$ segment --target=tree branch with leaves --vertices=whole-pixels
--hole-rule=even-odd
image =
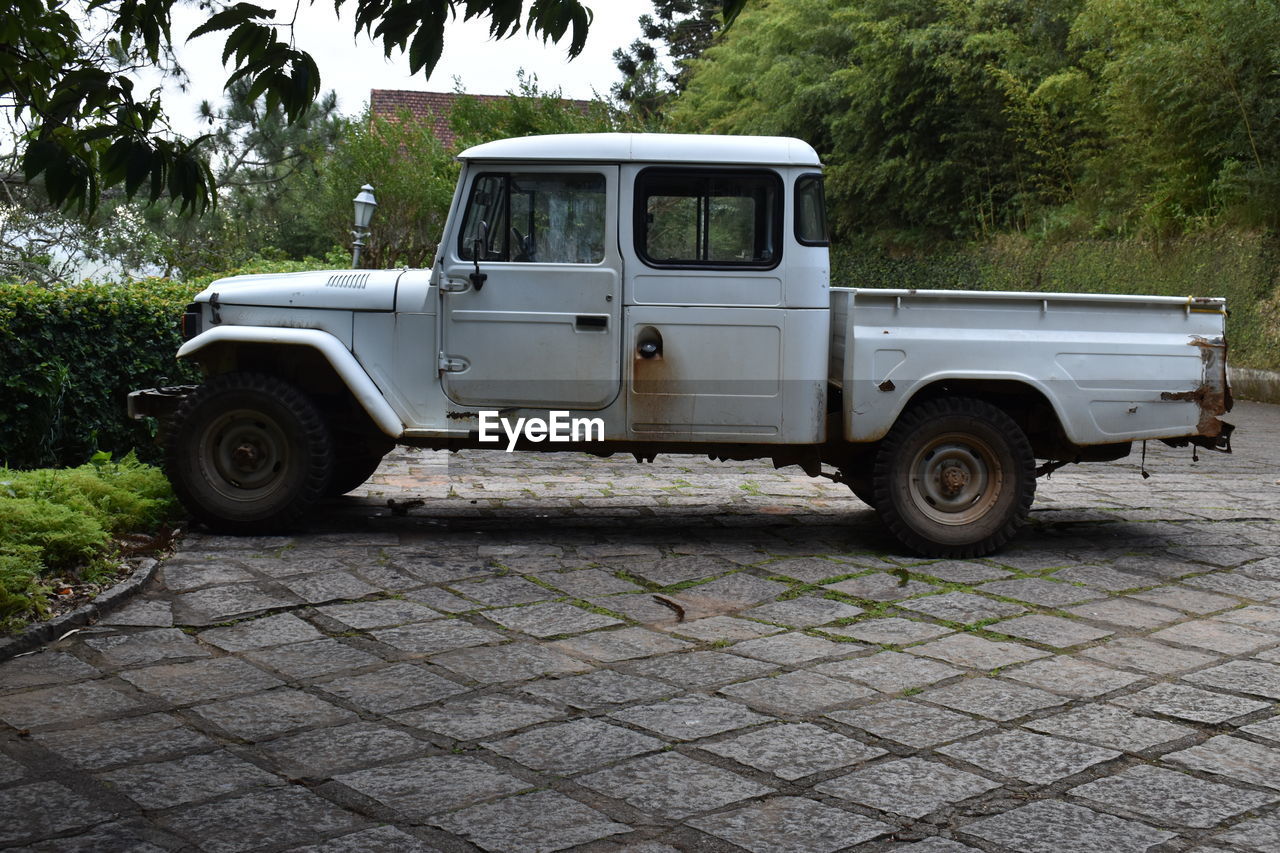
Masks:
[[[215,179],[204,149],[205,137],[186,141],[168,128],[159,92],[137,93],[131,71],[144,66],[181,75],[173,54],[172,9],[177,0],[73,0],[57,5],[38,0],[12,0],[0,25],[0,101],[22,125],[20,180],[41,183],[52,202],[88,213],[97,207],[104,189],[120,185],[128,197],[169,198],[185,211],[202,211],[215,202]],[[502,40],[519,32],[557,44],[567,39],[570,59],[584,48],[594,13],[580,0],[491,0],[334,0],[335,10],[354,9],[354,32],[380,44],[385,55],[406,54],[412,73],[429,76],[442,55],[446,26],[456,20],[488,19],[491,37]],[[191,33],[191,39],[224,33],[223,61],[231,70],[225,86],[246,82],[250,101],[264,96],[268,111],[280,106],[289,125],[301,121],[321,91],[321,76],[314,58],[294,42],[292,21],[277,21],[275,11],[247,2],[223,3],[201,0],[210,16]],[[726,22],[736,16],[747,0],[721,0]]]

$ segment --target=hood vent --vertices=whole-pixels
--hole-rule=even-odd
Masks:
[[[351,273],[337,274],[330,276],[326,283],[326,287],[344,288],[351,289],[365,289],[370,274],[366,272],[364,273]]]

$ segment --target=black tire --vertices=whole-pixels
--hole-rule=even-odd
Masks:
[[[340,456],[335,460],[334,469],[326,495],[332,497],[343,495],[364,484],[379,467],[383,459],[383,455],[365,455],[363,456]]]
[[[965,558],[988,555],[1010,540],[1027,520],[1036,487],[1034,454],[1023,431],[1006,413],[982,400],[960,397],[943,397],[923,402],[906,410],[883,441],[876,458],[872,479],[872,503],[885,525],[907,548],[929,557]]]
[[[333,473],[334,459],[329,430],[319,410],[298,388],[273,376],[254,373],[233,373],[216,376],[188,396],[175,414],[166,444],[165,471],[179,500],[195,518],[218,531],[239,534],[259,534],[292,529],[328,490]]]

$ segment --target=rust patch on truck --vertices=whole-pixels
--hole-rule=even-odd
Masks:
[[[1217,417],[1232,410],[1233,402],[1226,376],[1227,344],[1224,338],[1206,338],[1193,335],[1188,345],[1200,348],[1203,370],[1201,384],[1193,390],[1178,392],[1162,392],[1160,400],[1193,402],[1200,408],[1200,416],[1197,427],[1198,434],[1212,438],[1222,434],[1224,423]]]

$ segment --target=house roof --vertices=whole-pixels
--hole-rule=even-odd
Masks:
[[[820,166],[821,162],[813,147],[798,139],[782,137],[663,134],[598,133],[594,134],[561,134],[513,138],[493,141],[469,148],[457,155],[461,160],[541,160],[546,161],[712,163],[718,164]]]
[[[430,121],[434,135],[446,149],[454,148],[457,141],[449,122],[449,117],[454,105],[460,97],[471,97],[483,103],[506,101],[509,95],[476,95],[447,92],[437,92],[410,90],[371,89],[370,108],[373,115],[394,120],[401,110],[406,110],[416,118]],[[564,103],[573,105],[585,111],[592,102],[583,100],[564,99]]]

